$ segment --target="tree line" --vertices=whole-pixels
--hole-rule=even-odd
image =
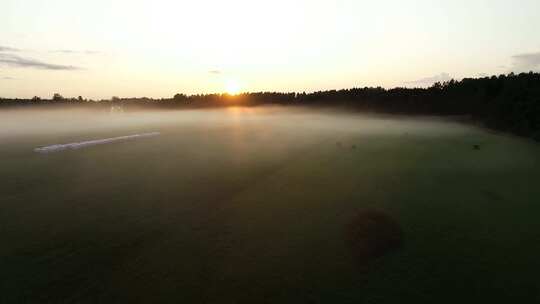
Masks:
[[[512,74],[479,78],[466,78],[460,81],[453,80],[435,84],[428,88],[399,88],[387,89],[380,87],[370,87],[323,91],[308,93],[287,93],[271,92],[243,93],[238,95],[220,94],[205,94],[193,95],[177,94],[170,98],[155,99],[151,98],[120,98],[116,97],[106,100],[88,100],[81,97],[75,98],[65,98],[55,93],[51,99],[41,99],[37,97],[30,99],[0,99],[0,107],[17,106],[49,105],[53,104],[64,105],[110,106],[119,104],[127,108],[159,108],[218,107],[236,105],[252,106],[274,104],[279,105],[334,106],[345,107],[356,110],[387,113],[443,115],[468,115],[490,127],[540,140],[540,73],[531,73]]]

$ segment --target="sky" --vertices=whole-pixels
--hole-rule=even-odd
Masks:
[[[195,94],[234,91],[311,91],[368,86],[399,87],[429,86],[436,81],[527,71],[540,71],[540,0],[381,0],[373,1],[351,0],[276,0],[268,1],[246,0],[155,0],[151,1],[133,0],[0,0],[0,97],[51,97],[53,93],[97,99],[115,97],[170,97],[177,93]]]

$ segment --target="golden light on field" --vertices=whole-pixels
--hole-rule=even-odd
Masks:
[[[241,89],[241,87],[238,81],[234,80],[228,80],[225,85],[225,92],[231,95],[236,95],[240,93]]]

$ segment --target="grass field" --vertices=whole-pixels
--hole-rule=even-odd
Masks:
[[[540,301],[540,144],[456,122],[434,118],[374,116],[302,109],[256,108],[232,108],[220,110],[138,113],[119,115],[57,110],[43,111],[20,110],[0,112],[0,303],[449,303],[495,303]],[[369,262],[357,261],[346,242],[345,227],[360,210],[380,210],[395,219],[404,231],[402,248]],[[50,154],[33,153],[34,147],[133,134],[160,131],[161,136]]]

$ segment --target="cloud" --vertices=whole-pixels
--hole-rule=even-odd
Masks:
[[[443,82],[451,80],[453,78],[447,73],[441,73],[441,74],[416,80],[414,81],[405,82],[405,84],[412,86],[416,86],[421,87],[430,86],[437,82]]]
[[[0,52],[18,52],[21,50],[19,49],[18,49],[10,47],[4,46],[0,46]]]
[[[17,79],[12,77],[6,76],[1,78],[3,80],[13,80]]]
[[[46,70],[64,70],[66,71],[81,70],[82,68],[76,66],[68,65],[64,65],[49,63],[34,59],[13,54],[12,53],[18,52],[22,52],[22,50],[16,48],[4,46],[0,46],[0,65],[8,66],[12,67],[29,68],[39,69]],[[85,54],[93,54],[98,53],[93,51],[84,51]],[[62,53],[75,52],[68,50],[63,50]],[[4,79],[12,79],[8,77],[9,78],[1,78]]]
[[[75,54],[92,55],[96,55],[102,53],[98,51],[86,50],[82,51],[74,50],[63,49],[61,50],[54,50],[50,52],[54,53],[71,54]]]
[[[540,70],[540,51],[535,53],[529,53],[519,54],[512,57],[513,63],[512,70],[518,72],[524,72],[535,71]]]
[[[222,73],[220,70],[212,70],[208,72],[211,74],[218,75]]]
[[[65,65],[53,64],[29,58],[21,57],[16,55],[10,54],[0,53],[0,64],[1,64],[13,67],[30,68],[40,69],[47,70],[63,70],[68,71],[81,70],[82,68],[74,66],[69,65]]]

